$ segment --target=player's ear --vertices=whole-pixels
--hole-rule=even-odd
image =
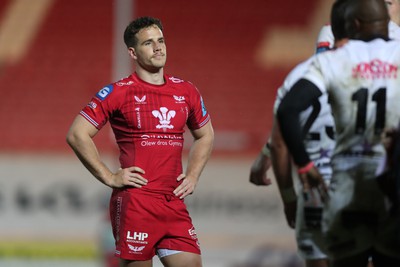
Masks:
[[[129,47],[128,50],[128,52],[131,58],[135,60],[137,59],[137,57],[135,49],[133,47]]]

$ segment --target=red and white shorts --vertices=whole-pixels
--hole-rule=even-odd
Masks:
[[[116,243],[116,248],[115,255],[126,260],[150,260],[156,253],[157,249],[164,249],[182,251],[201,254],[199,243],[196,233],[184,201],[172,195],[167,195],[142,191],[134,189],[114,189],[110,201],[110,215],[113,232]]]

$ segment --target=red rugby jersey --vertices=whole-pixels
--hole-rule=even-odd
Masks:
[[[105,87],[98,92],[87,106],[79,113],[99,130],[109,121],[115,135],[115,138],[120,150],[120,163],[122,168],[136,166],[145,170],[144,177],[148,180],[148,184],[142,187],[143,190],[170,194],[178,185],[176,179],[182,172],[182,157],[184,125],[193,130],[203,127],[210,119],[200,94],[194,85],[189,82],[173,77],[165,75],[165,85],[154,85],[143,81],[135,73],[128,77]]]

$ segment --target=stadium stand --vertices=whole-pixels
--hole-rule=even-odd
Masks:
[[[307,21],[307,12],[313,9],[317,0],[309,1],[294,1],[289,8],[274,1],[257,0],[251,1],[239,0],[234,2],[221,0],[207,1],[192,1],[180,0],[170,1],[156,0],[152,1],[136,0],[134,11],[137,16],[149,15],[161,18],[166,29],[166,37],[168,49],[168,58],[166,72],[191,81],[199,87],[206,101],[207,106],[212,115],[216,134],[216,151],[238,152],[242,153],[258,150],[272,124],[271,119],[272,106],[276,90],[287,72],[296,62],[274,68],[264,68],[258,64],[255,55],[262,38],[268,30],[276,25],[305,25]],[[113,1],[103,0],[52,0],[51,5],[27,50],[22,60],[11,65],[3,65],[0,69],[0,120],[2,124],[0,134],[0,151],[43,151],[60,152],[69,151],[64,140],[66,131],[73,118],[95,92],[111,81]],[[98,137],[101,141],[101,148],[113,149],[107,130],[102,132]],[[0,19],[4,17],[4,13],[10,0],[0,2]],[[15,29],[15,35],[20,30]],[[311,40],[310,52],[313,44]]]

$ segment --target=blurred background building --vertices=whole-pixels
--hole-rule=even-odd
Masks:
[[[295,251],[293,232],[286,227],[275,185],[267,188],[257,188],[247,182],[251,162],[265,141],[272,123],[272,107],[277,89],[290,69],[313,53],[315,41],[320,27],[329,21],[330,0],[275,1],[265,0],[205,0],[199,1],[177,0],[0,0],[0,242],[0,266],[18,266],[29,259],[31,266],[44,266],[48,260],[51,266],[71,266],[64,262],[76,261],[74,266],[102,266],[102,260],[98,258],[102,229],[108,225],[105,211],[110,191],[102,186],[82,167],[65,143],[65,135],[72,120],[96,92],[109,83],[130,74],[133,70],[123,42],[122,34],[126,26],[134,17],[147,15],[160,18],[164,25],[168,56],[165,72],[193,82],[200,90],[211,115],[216,136],[214,153],[195,195],[187,200],[203,244],[203,252],[207,267],[244,266],[253,248],[273,246],[287,252]],[[110,165],[118,166],[114,158],[116,151],[109,128],[96,137],[99,148]]]

